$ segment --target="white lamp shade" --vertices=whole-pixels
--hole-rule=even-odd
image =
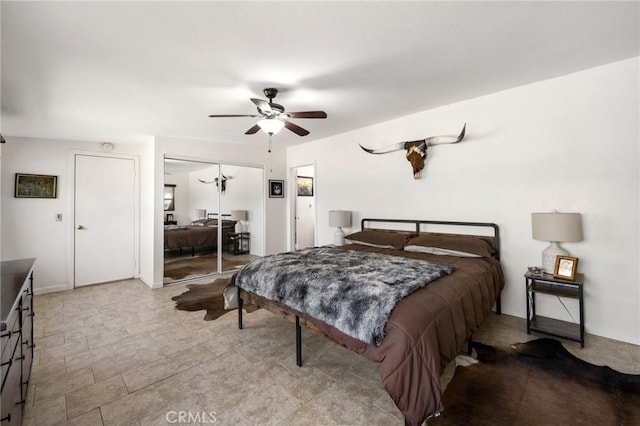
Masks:
[[[238,221],[247,220],[248,212],[245,210],[232,210],[231,213],[231,219],[235,221]]]
[[[284,126],[284,122],[278,119],[274,118],[268,118],[257,121],[258,126],[266,133],[271,134],[275,134],[279,132]]]
[[[582,222],[580,213],[555,213],[532,213],[532,235],[533,239],[537,240],[555,242],[575,242],[583,240]]]
[[[198,218],[198,219],[207,217],[206,216],[206,209],[194,209],[193,212],[194,217]]]
[[[329,226],[332,227],[339,227],[337,228],[347,227],[351,226],[351,211],[333,210],[335,211],[329,211]]]

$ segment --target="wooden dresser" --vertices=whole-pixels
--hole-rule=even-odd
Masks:
[[[20,425],[22,421],[22,415],[26,398],[34,351],[33,334],[33,270],[35,259],[23,259],[17,260],[0,262],[1,289],[0,308],[0,335],[1,367],[1,405],[0,425]]]

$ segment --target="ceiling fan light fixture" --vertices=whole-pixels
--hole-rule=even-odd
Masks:
[[[256,124],[266,133],[271,134],[276,134],[285,126],[284,122],[278,119],[274,118],[267,118],[260,120]]]

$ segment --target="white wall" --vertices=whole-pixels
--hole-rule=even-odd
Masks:
[[[72,287],[73,279],[68,270],[73,254],[70,250],[70,237],[73,225],[70,221],[73,210],[73,183],[70,178],[70,162],[72,151],[95,152],[103,153],[99,143],[43,140],[11,137],[3,147],[2,164],[2,203],[1,244],[2,260],[36,257],[34,289],[35,293],[63,290]],[[38,199],[14,198],[15,173],[24,173],[57,175],[57,199]],[[139,145],[116,144],[113,154],[122,154],[137,155],[140,149]],[[56,213],[63,213],[63,221],[56,222]]]
[[[71,152],[75,150],[90,152],[101,152],[101,143],[48,140],[10,137],[2,149],[0,177],[2,198],[1,209],[2,222],[0,226],[2,260],[37,257],[35,271],[37,278],[34,284],[37,293],[62,290],[72,287],[73,279],[68,270],[72,254],[69,249],[71,231],[73,224],[69,222],[73,206],[72,199],[72,183],[69,178]],[[141,190],[140,195],[140,278],[151,287],[162,287],[163,232],[164,212],[163,208],[164,160],[165,153],[173,156],[236,163],[238,158],[244,159],[244,165],[256,165],[264,168],[265,179],[285,179],[285,150],[276,146],[271,160],[264,149],[260,147],[166,139],[161,139],[140,144],[115,144],[114,154],[140,155]],[[267,199],[264,210],[266,215],[262,225],[266,232],[265,242],[252,242],[252,248],[261,246],[266,254],[284,251],[286,247],[286,233],[285,222],[286,206],[283,199]],[[13,199],[14,176],[17,172],[58,175],[58,197],[54,199]],[[63,222],[55,222],[55,213],[63,213]],[[262,191],[266,194],[266,183]],[[269,163],[274,167],[270,172]]]
[[[328,211],[332,209],[353,210],[355,230],[361,217],[381,217],[486,221],[498,223],[502,233],[502,259],[507,282],[503,295],[503,312],[524,318],[526,306],[523,274],[528,265],[540,264],[540,254],[547,244],[531,239],[530,216],[532,212],[557,210],[583,213],[584,241],[563,245],[572,255],[580,258],[579,271],[585,273],[585,315],[587,332],[633,343],[640,344],[640,324],[639,223],[640,219],[639,150],[639,59],[635,58],[438,108],[288,149],[287,167],[315,162],[319,244],[331,243],[334,230],[328,227]],[[371,156],[358,148],[358,143],[373,147],[440,134],[456,134],[467,121],[467,136],[461,144],[430,147],[422,180],[414,180],[403,152]],[[566,320],[572,320],[556,299],[546,298],[540,305],[542,313]],[[577,318],[577,304],[568,303],[571,313]]]
[[[222,169],[222,174],[230,178],[226,180],[226,190],[220,194],[220,200],[218,200],[218,188],[215,183],[205,184],[200,181],[212,182],[218,175],[219,165],[215,165],[187,173],[174,173],[165,176],[165,183],[176,184],[176,208],[174,216],[179,225],[186,225],[196,218],[193,213],[193,209],[206,209],[207,213],[220,213],[228,215],[234,210],[246,210],[248,219],[243,223],[245,232],[250,232],[251,253],[260,256],[264,255],[264,187],[263,183],[264,171],[262,167],[252,167],[223,164]],[[222,217],[228,219],[231,217]]]
[[[155,142],[151,140],[140,146],[140,151],[141,159],[140,163],[141,173],[140,183],[141,187],[140,196],[140,279],[144,282],[151,286],[153,282],[154,274],[154,261],[155,255],[154,251],[155,245],[156,231],[158,227],[163,227],[164,217],[156,217],[155,212],[156,197],[159,197],[162,204],[163,196],[163,188],[156,193],[155,180],[156,163],[155,148]],[[164,167],[163,161],[159,161],[162,172]],[[162,232],[160,232],[160,237],[163,237]]]

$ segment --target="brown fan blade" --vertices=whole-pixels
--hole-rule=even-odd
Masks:
[[[233,114],[227,115],[219,115],[215,114],[213,115],[209,115],[210,118],[220,118],[239,117],[262,117],[259,115],[237,115]]]
[[[284,121],[285,126],[286,128],[300,136],[305,136],[311,133],[307,130],[289,121]]]
[[[251,101],[257,106],[259,111],[266,113],[270,113],[272,110],[270,105],[268,102],[261,99],[253,98],[251,98]]]
[[[306,111],[302,112],[288,112],[287,114],[292,118],[312,118],[323,119],[327,118],[327,116],[326,112],[322,111]]]
[[[257,124],[245,132],[245,134],[249,135],[250,134],[254,134],[260,130],[260,128]]]

